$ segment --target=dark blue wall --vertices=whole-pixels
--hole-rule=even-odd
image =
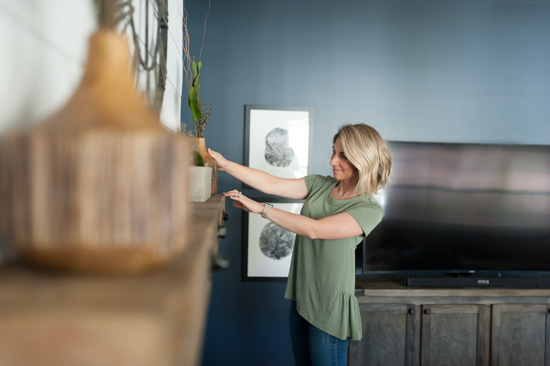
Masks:
[[[201,99],[213,105],[212,116],[205,132],[207,145],[235,161],[243,163],[244,137],[244,104],[305,106],[314,108],[313,172],[330,175],[329,163],[331,140],[339,125],[348,122],[365,122],[375,126],[387,140],[550,144],[550,3],[546,0],[422,0],[347,0],[335,1],[313,0],[213,0],[202,57]],[[292,365],[292,360],[287,321],[288,302],[283,299],[284,283],[241,283],[242,214],[228,205],[231,217],[227,224],[229,233],[220,245],[220,252],[231,260],[231,269],[214,275],[203,359],[203,365]],[[208,0],[186,0],[193,53],[198,56]],[[224,173],[219,174],[219,191],[241,187],[239,183]],[[192,120],[184,99],[182,113],[183,121]]]

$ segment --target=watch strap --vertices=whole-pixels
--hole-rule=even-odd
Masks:
[[[267,219],[267,214],[269,210],[273,207],[273,205],[269,203],[264,203],[264,207],[261,213],[261,217],[265,219]]]

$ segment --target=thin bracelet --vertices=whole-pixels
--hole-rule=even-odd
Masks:
[[[273,207],[273,205],[269,203],[264,203],[264,207],[261,213],[261,217],[265,219],[269,219],[267,217],[267,214],[271,207]]]

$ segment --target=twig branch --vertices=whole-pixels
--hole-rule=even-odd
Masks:
[[[202,57],[202,53],[204,42],[206,31],[206,26],[209,13],[211,5],[211,0],[209,0],[209,3],[207,13],[205,17],[203,34],[201,46],[199,57],[199,61],[201,61]]]
[[[188,89],[190,88],[193,77],[191,66],[190,43],[190,39],[188,30],[187,26],[187,22],[188,14],[186,9],[184,7],[183,12],[183,21],[182,19],[183,27],[183,40],[182,44],[183,58],[183,66],[185,74],[185,82]]]
[[[191,86],[193,78],[192,63],[192,57],[190,53],[190,37],[188,29],[188,12],[184,7],[183,12],[183,17],[182,21],[183,35],[182,47],[183,53],[183,64],[185,75],[185,80],[188,90]],[[204,23],[204,28],[201,46],[199,56],[199,63],[202,57],[202,53],[206,31],[207,20],[209,15],[211,4],[211,0],[209,0],[209,3]]]

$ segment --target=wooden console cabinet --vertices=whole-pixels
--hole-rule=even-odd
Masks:
[[[18,263],[0,267],[0,366],[176,366],[199,365],[200,361],[208,303],[210,295],[212,257],[217,251],[219,236],[223,234],[222,222],[224,217],[225,199],[220,195],[214,195],[207,202],[193,205],[190,239],[190,244],[183,253],[161,269],[137,275],[104,276],[82,275],[71,275],[46,271]]]
[[[360,305],[363,330],[363,340],[350,343],[349,365],[388,366],[539,366],[550,365],[550,289],[508,289],[482,288],[460,289],[424,289],[401,287],[397,281],[367,281],[358,283],[356,294]]]

